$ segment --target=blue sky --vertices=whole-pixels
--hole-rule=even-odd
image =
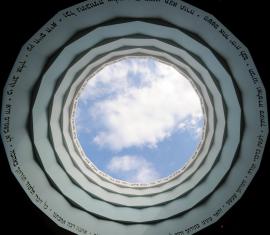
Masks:
[[[167,176],[182,167],[194,152],[201,139],[203,123],[203,115],[199,98],[189,81],[172,67],[151,57],[127,57],[104,67],[88,81],[79,98],[76,110],[75,123],[78,138],[85,153],[89,158],[99,169],[115,178],[131,182],[148,183]]]

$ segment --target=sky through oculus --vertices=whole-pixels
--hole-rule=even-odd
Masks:
[[[75,113],[75,126],[80,144],[86,155],[98,169],[114,178],[134,183],[148,183],[168,176],[185,165],[188,160],[192,157],[202,139],[204,123],[204,117],[200,98],[189,80],[172,66],[152,57],[127,57],[109,64],[100,70],[90,79],[80,93]]]

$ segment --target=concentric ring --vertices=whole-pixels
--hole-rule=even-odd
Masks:
[[[11,166],[16,177],[34,203],[44,212],[61,226],[76,233],[85,233],[60,222],[66,221],[86,229],[88,233],[109,234],[111,230],[119,234],[144,234],[193,233],[215,221],[239,199],[256,172],[261,156],[268,132],[268,125],[265,92],[253,62],[247,49],[231,34],[225,39],[219,29],[228,32],[226,28],[212,16],[187,4],[177,1],[162,1],[158,3],[142,1],[122,1],[117,3],[101,1],[95,5],[90,2],[81,3],[58,14],[28,42],[22,50],[12,71],[4,91],[2,115],[2,136]],[[205,142],[196,160],[179,175],[153,185],[125,185],[109,180],[87,168],[75,148],[72,138],[72,109],[74,96],[84,80],[99,66],[112,59],[134,54],[140,53],[159,57],[184,69],[193,79],[204,100],[208,123]],[[45,34],[43,41],[35,44],[35,40],[50,26],[56,25],[60,26]],[[206,16],[218,24],[218,30],[206,21]],[[54,61],[48,58],[60,48],[63,52],[54,55]],[[34,200],[37,194],[42,198],[42,202]],[[201,222],[208,217],[212,219],[206,224]],[[254,136],[260,136],[259,140],[254,141]],[[26,66],[22,66],[22,61],[26,61]],[[85,33],[76,33],[83,29]],[[148,24],[142,21],[147,18]],[[117,18],[121,20],[108,20]]]

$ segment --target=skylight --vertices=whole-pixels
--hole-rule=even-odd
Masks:
[[[203,138],[204,118],[200,97],[189,80],[173,66],[152,57],[133,56],[120,59],[105,66],[92,76],[81,90],[75,112],[75,128],[77,132],[77,137],[85,154],[98,169],[116,179],[133,183],[149,183],[166,177],[185,166],[196,151]]]

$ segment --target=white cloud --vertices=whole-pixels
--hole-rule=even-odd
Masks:
[[[107,167],[108,170],[113,173],[125,173],[126,179],[127,181],[131,182],[144,183],[148,183],[152,181],[156,180],[160,177],[159,176],[158,172],[156,171],[151,163],[142,157],[125,155],[126,156],[116,156],[112,158]]]
[[[88,82],[81,95],[80,100],[83,102],[87,102],[100,96],[107,93],[112,93],[123,92],[131,86],[129,76],[129,74],[135,74],[144,76],[151,73],[147,64],[149,64],[149,60],[145,59],[136,60],[132,59],[125,59],[106,66],[102,69],[96,73],[94,77],[90,79],[90,82]],[[143,81],[144,85],[147,82],[144,77]]]
[[[181,131],[188,131],[191,135],[192,133],[193,138],[196,139],[200,138],[202,134],[203,128],[203,124],[200,122],[202,117],[198,116],[197,117],[193,117],[189,119],[187,119],[183,122],[180,123],[177,128]]]
[[[190,127],[194,127],[202,117],[202,112],[199,98],[190,83],[172,67],[152,59],[133,58],[120,61],[104,68],[90,81],[80,97],[81,102],[90,102],[89,116],[88,118],[100,128],[92,141],[101,147],[109,148],[117,151],[134,146],[138,147],[145,146],[152,148],[156,147],[159,142],[169,137],[177,130]],[[104,95],[108,95],[100,99],[96,98]]]
[[[197,127],[195,130],[195,136],[196,138],[200,138],[202,134],[203,128],[201,127]]]
[[[155,147],[157,143],[170,136],[176,129],[179,124],[183,123],[187,118],[191,118],[193,122],[202,115],[201,105],[198,97],[189,82],[174,69],[170,66],[160,63],[155,63],[154,68],[151,69],[146,65],[139,64],[131,68],[135,67],[132,71],[138,71],[143,68],[140,74],[145,82],[143,86],[129,86],[129,90],[124,86],[120,89],[115,97],[96,102],[91,109],[90,114],[97,120],[103,123],[103,130],[98,133],[94,139],[95,144],[117,150],[133,146],[142,146]],[[122,72],[119,74],[128,74],[130,68],[122,66],[122,70],[126,69],[126,73]],[[119,78],[117,74],[110,73],[111,77],[117,77],[117,82]],[[126,77],[121,80],[128,80]],[[126,85],[129,82],[122,82]]]
[[[110,162],[107,168],[111,171],[113,172],[124,171],[129,171],[138,169],[139,167],[142,163],[142,161],[139,161],[137,157],[133,156],[131,156],[125,155],[127,156],[117,157],[113,157]]]
[[[132,177],[130,181],[133,182],[144,183],[148,183],[152,181],[154,181],[160,178],[158,173],[154,168],[142,166],[143,167],[139,168],[134,176],[135,177]]]

